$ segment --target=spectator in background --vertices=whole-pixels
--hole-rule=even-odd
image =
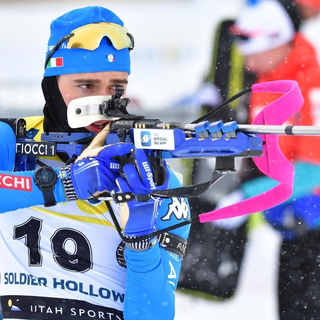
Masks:
[[[290,0],[261,0],[246,6],[234,25],[232,21],[225,21],[219,26],[215,40],[215,52],[212,60],[211,71],[206,80],[215,84],[219,89],[223,100],[253,83],[290,79],[295,80],[299,83],[305,102],[301,110],[287,123],[298,125],[316,125],[319,120],[317,98],[320,86],[320,71],[314,48],[299,31],[303,19],[298,7]],[[275,230],[279,231],[283,240],[280,248],[278,286],[279,316],[281,320],[310,319],[320,319],[320,275],[318,264],[320,253],[319,212],[317,206],[320,199],[318,194],[320,166],[319,137],[280,137],[281,149],[296,167],[296,177],[294,195],[286,203],[264,213],[266,219]],[[202,238],[203,242],[210,243],[210,250],[206,249],[207,261],[212,261],[222,267],[222,262],[229,262],[228,266],[232,267],[229,275],[225,274],[225,279],[239,273],[243,251],[243,244],[246,240],[245,221],[228,219],[220,228],[216,225],[209,230],[204,229],[196,235],[192,232],[189,240]],[[210,268],[207,262],[199,262],[187,253],[193,248],[189,245],[184,263],[190,263],[196,276],[182,267],[181,285],[196,290],[212,294],[216,293],[215,287],[221,284],[216,266]],[[216,205],[223,206],[252,196],[265,190],[259,185],[267,186],[270,181],[263,177],[257,177],[258,173],[253,164],[246,161],[242,165],[243,169],[233,182],[234,188],[229,187],[229,191],[236,190]],[[221,119],[225,121],[236,120],[241,123],[250,121],[267,104],[278,98],[277,94],[251,94],[249,101],[241,100],[236,106],[232,105],[223,115],[217,114],[214,120]],[[190,202],[193,212],[205,212],[209,206],[214,206],[214,191],[222,192],[213,187],[210,195],[200,202]],[[221,297],[230,297],[236,288],[237,275],[231,285],[223,292],[223,285],[218,293]],[[198,169],[198,177],[205,170],[202,164]],[[234,38],[227,38],[226,28]],[[222,244],[225,236],[227,240],[224,249]],[[217,235],[210,238],[210,232]],[[195,247],[194,254],[199,248]],[[205,273],[207,276],[198,276]]]
[[[225,299],[232,296],[236,290],[249,228],[261,219],[260,215],[253,215],[249,217],[240,217],[203,224],[192,225],[185,258],[182,267],[179,286],[209,294]],[[235,37],[230,35],[230,28],[235,23],[234,19],[224,19],[215,30],[212,45],[213,49],[210,66],[202,85],[196,94],[194,100],[199,102],[197,106],[200,113],[202,115],[215,108],[219,103],[231,97],[240,91],[251,86],[256,79],[256,74],[244,69],[244,59],[235,45]],[[227,175],[199,197],[189,199],[193,214],[198,214],[212,210],[217,206],[223,206],[242,199],[242,194],[239,190],[241,184],[252,176],[256,176],[256,170],[251,164],[247,164],[247,159],[236,159],[236,172]],[[221,120],[225,122],[235,120],[239,123],[249,123],[248,108],[249,96],[245,95],[229,104],[229,107],[224,108],[210,118],[211,122]],[[193,173],[189,180],[195,183],[206,181],[211,174],[215,166],[215,159],[196,159],[193,163],[193,170],[186,171],[185,177],[187,181],[188,171]],[[297,6],[292,0],[279,0],[280,5],[285,9],[286,23],[291,20],[295,33],[300,29],[301,21]],[[201,243],[210,243],[211,250],[207,250]],[[257,1],[249,0],[248,4],[254,5]],[[277,17],[281,24],[283,17]],[[285,10],[280,10],[281,15]],[[220,96],[220,101],[216,96]]]
[[[293,196],[285,203],[263,213],[266,219],[282,236],[282,241],[279,258],[278,290],[279,308],[279,316],[281,320],[320,319],[320,270],[318,266],[318,261],[320,257],[320,222],[318,218],[320,213],[318,204],[320,200],[319,192],[320,152],[319,145],[320,137],[296,137],[280,136],[279,141],[281,150],[288,159],[294,163],[296,170],[294,192]],[[297,114],[288,120],[288,124],[297,125],[315,125],[319,120],[318,105],[314,104],[313,94],[320,91],[320,69],[314,48],[301,33],[295,31],[292,22],[278,2],[274,0],[262,0],[256,4],[248,7],[243,10],[230,32],[236,37],[236,44],[245,60],[245,69],[257,75],[256,83],[288,79],[298,81],[304,100],[304,105]],[[249,105],[249,117],[251,121],[261,109],[279,97],[277,94],[263,94],[251,93]],[[240,188],[245,197],[250,197],[263,191],[270,181],[265,177],[258,177],[247,181]]]
[[[319,15],[320,11],[320,1],[318,0],[295,0],[296,4],[297,2],[299,13],[300,11],[301,17],[304,21],[305,20],[316,17]]]
[[[301,31],[305,36],[308,40],[310,42],[314,45],[317,51],[318,61],[320,61],[320,40],[319,36],[320,22],[320,0],[295,0],[294,4],[296,5],[299,12],[302,23],[301,27]]]

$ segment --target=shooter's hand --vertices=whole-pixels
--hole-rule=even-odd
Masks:
[[[110,124],[108,124],[103,130],[96,135],[90,144],[81,154],[76,160],[76,162],[81,160],[85,158],[94,157],[96,157],[104,148],[106,144],[106,140],[107,136],[110,132]]]
[[[127,203],[123,204],[121,221],[124,227],[124,234],[129,237],[138,237],[152,233],[156,227],[155,225],[159,207],[162,201],[162,198],[151,198],[148,196],[152,191],[159,190],[163,190],[168,188],[170,176],[170,172],[165,162],[163,168],[164,177],[163,178],[164,183],[160,186],[155,184],[154,178],[154,174],[147,156],[142,149],[136,149],[134,152],[135,165],[131,164],[127,164],[122,168],[125,178],[121,177],[117,178],[117,182],[122,192],[130,192],[137,196],[145,195],[145,201],[132,200]]]
[[[70,165],[70,171],[72,184],[76,194],[79,199],[87,199],[104,191],[117,191],[116,179],[119,177],[120,163],[113,157],[120,156],[124,156],[131,153],[132,148],[132,144],[126,143],[119,143],[114,145],[104,147],[98,154],[96,157],[85,158]]]

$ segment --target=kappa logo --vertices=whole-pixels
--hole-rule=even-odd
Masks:
[[[142,146],[146,147],[150,147],[151,145],[151,133],[148,131],[141,131],[140,138],[141,136],[141,142]]]
[[[184,198],[172,198],[172,202],[169,206],[169,209],[166,215],[160,219],[164,221],[171,220],[172,215],[174,215],[178,221],[179,220],[185,219],[184,220],[188,219],[189,209],[188,210],[188,205]]]

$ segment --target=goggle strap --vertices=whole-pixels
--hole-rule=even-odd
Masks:
[[[44,68],[45,70],[52,56],[59,48],[62,43],[69,40],[69,39],[75,35],[75,33],[71,33],[71,34],[65,36],[60,39],[54,46],[48,55],[45,61]],[[132,50],[133,50],[134,46],[134,39],[133,35],[128,32],[127,35],[130,39],[131,45],[132,46],[127,49]]]
[[[68,40],[73,36],[74,36],[74,33],[72,33],[70,34],[65,36],[60,39],[54,46],[48,55],[45,61],[44,69],[46,69],[47,66],[52,56],[59,48],[62,43]]]
[[[133,50],[134,48],[134,44],[135,44],[133,35],[129,33],[127,33],[127,35],[130,39],[132,45],[129,49],[129,50]]]

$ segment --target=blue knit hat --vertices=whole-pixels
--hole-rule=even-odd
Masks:
[[[83,73],[110,71],[122,71],[130,74],[130,61],[129,48],[125,48],[118,50],[113,46],[109,39],[102,37],[99,47],[93,50],[89,50],[82,48],[76,48],[68,49],[67,44],[68,40],[61,43],[59,47],[48,60],[48,56],[53,48],[62,38],[71,34],[76,29],[83,26],[99,23],[112,23],[122,27],[125,25],[120,18],[111,11],[105,8],[97,6],[89,6],[71,11],[52,21],[51,26],[51,34],[48,43],[46,56],[48,61],[45,67],[44,77],[56,76],[64,74]]]

